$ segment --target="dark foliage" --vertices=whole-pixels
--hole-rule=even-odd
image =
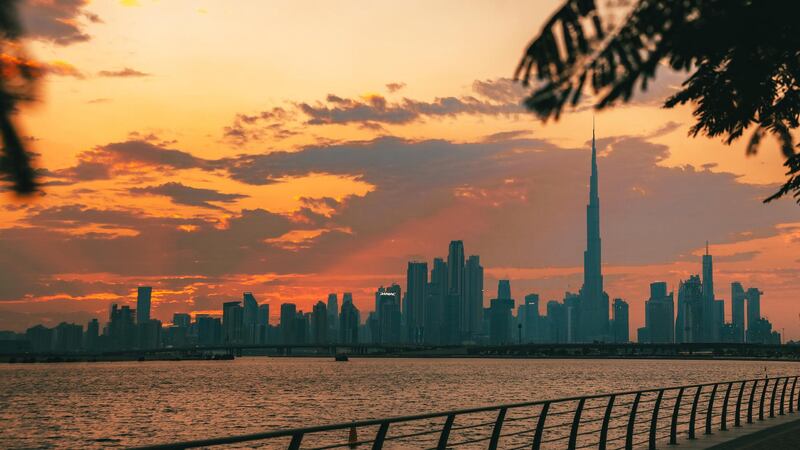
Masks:
[[[17,12],[17,0],[6,0],[0,2],[0,134],[2,135],[3,153],[0,157],[0,178],[10,183],[14,192],[24,195],[34,193],[37,188],[34,171],[31,165],[30,156],[26,150],[14,125],[11,117],[20,101],[32,100],[35,82],[42,70],[41,66],[26,57],[20,41],[22,30]]]
[[[741,136],[748,127],[754,126],[747,148],[748,154],[755,153],[763,136],[769,133],[777,138],[785,155],[788,181],[767,202],[792,192],[800,204],[800,154],[795,154],[792,133],[797,127],[800,110],[800,2],[789,0],[638,0],[618,27],[608,25],[600,14],[594,0],[567,0],[548,22],[526,50],[514,77],[528,85],[533,74],[538,81],[537,88],[524,103],[544,121],[551,117],[557,120],[565,105],[578,103],[585,88],[589,86],[600,98],[594,107],[601,109],[630,99],[637,87],[645,91],[659,64],[666,64],[674,70],[691,72],[680,91],[665,101],[664,107],[693,103],[696,122],[689,133],[694,136],[700,133],[713,137],[722,136],[728,145]]]

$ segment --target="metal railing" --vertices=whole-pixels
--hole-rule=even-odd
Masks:
[[[695,439],[701,434],[707,435],[800,410],[800,389],[797,385],[799,375],[701,384],[555,399],[352,422],[148,446],[142,449],[178,449],[242,443],[258,447],[301,449],[372,448],[424,448],[435,449],[464,448],[513,449],[529,448],[534,450],[550,448],[569,449],[596,448],[602,450],[644,448],[655,449],[666,444],[677,444],[679,438]]]

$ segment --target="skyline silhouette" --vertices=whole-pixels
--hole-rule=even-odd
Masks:
[[[374,308],[361,311],[355,306],[352,292],[345,292],[340,310],[336,292],[328,294],[327,301],[320,300],[305,312],[291,301],[280,304],[277,326],[270,323],[270,303],[259,304],[252,292],[243,292],[241,301],[225,301],[220,315],[175,313],[169,328],[150,316],[152,287],[138,286],[135,312],[128,306],[112,305],[108,323],[101,329],[97,318],[90,321],[85,334],[81,325],[62,323],[52,329],[38,325],[27,329],[24,335],[4,332],[5,341],[24,340],[32,351],[86,351],[90,352],[173,347],[275,344],[287,345],[324,344],[501,345],[531,343],[691,343],[736,343],[781,344],[782,339],[769,320],[761,316],[761,291],[754,287],[745,290],[738,281],[732,283],[726,322],[725,301],[715,296],[713,259],[707,240],[701,260],[702,275],[692,275],[677,286],[677,304],[665,281],[650,282],[650,298],[645,303],[644,326],[631,333],[629,302],[616,296],[609,311],[609,295],[603,288],[600,221],[599,174],[593,123],[584,258],[583,284],[576,294],[566,291],[562,300],[548,300],[543,315],[539,293],[530,292],[517,304],[512,294],[510,280],[499,279],[496,298],[485,298],[484,273],[479,254],[467,256],[462,240],[450,241],[447,258],[434,258],[429,277],[427,261],[408,261],[404,290],[398,282],[376,288]]]

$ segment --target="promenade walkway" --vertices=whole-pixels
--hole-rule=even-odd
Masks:
[[[794,450],[800,449],[800,417],[796,414],[776,417],[738,428],[733,428],[726,431],[717,431],[713,434],[700,436],[695,440],[681,442],[681,450]]]

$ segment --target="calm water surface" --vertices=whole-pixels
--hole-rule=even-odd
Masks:
[[[141,362],[0,365],[0,448],[74,448],[123,446],[249,433],[284,427],[295,427],[396,415],[641,388],[762,377],[766,368],[770,376],[798,374],[800,366],[791,362],[592,360],[474,359],[355,359],[339,364],[327,358],[242,358],[232,361]]]

